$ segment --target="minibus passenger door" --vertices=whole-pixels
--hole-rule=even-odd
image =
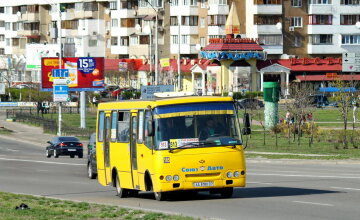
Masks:
[[[131,164],[131,170],[132,176],[133,188],[139,188],[138,178],[137,155],[137,113],[132,113],[131,116],[131,129],[130,146]]]
[[[110,163],[110,142],[109,144],[110,138],[111,124],[110,115],[108,114],[106,114],[105,122],[104,141],[104,162],[105,168],[106,184],[108,184],[111,182]]]

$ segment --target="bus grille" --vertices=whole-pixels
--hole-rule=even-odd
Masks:
[[[220,174],[220,172],[216,172],[218,173],[207,173],[191,174],[186,174],[185,177],[210,177],[219,176]]]

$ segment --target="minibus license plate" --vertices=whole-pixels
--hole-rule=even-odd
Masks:
[[[194,182],[193,185],[195,187],[205,187],[214,186],[214,182]]]
[[[68,151],[76,151],[76,149],[68,149]]]

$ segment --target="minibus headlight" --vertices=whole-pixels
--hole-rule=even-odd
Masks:
[[[166,177],[166,181],[171,181],[172,180],[172,176],[171,175],[167,175]]]
[[[230,178],[234,175],[233,174],[230,170],[228,173],[227,171],[227,177]]]
[[[174,175],[173,178],[174,181],[178,181],[179,180],[179,176],[178,175]]]
[[[239,177],[240,174],[239,171],[235,171],[234,174],[235,179],[236,178]]]

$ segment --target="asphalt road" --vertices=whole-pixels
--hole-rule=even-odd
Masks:
[[[135,198],[121,199],[115,196],[115,190],[111,187],[101,187],[96,180],[89,180],[86,175],[86,159],[62,157],[58,158],[45,158],[45,146],[27,144],[6,139],[0,138],[0,191],[38,195],[64,199],[118,205],[168,213],[179,213],[184,215],[205,218],[236,219],[274,219],[278,220],[285,219],[353,219],[360,220],[360,164],[288,163],[269,163],[249,161],[247,187],[236,189],[233,198],[223,199],[216,195],[211,195],[204,192],[197,195],[174,195],[173,200],[162,202],[155,201],[152,193],[141,193]]]

